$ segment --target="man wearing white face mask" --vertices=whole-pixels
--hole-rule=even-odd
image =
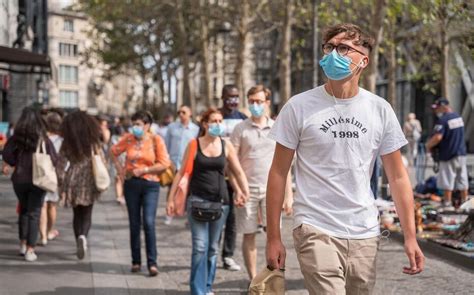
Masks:
[[[258,212],[261,211],[264,225],[266,221],[266,200],[265,196],[267,183],[267,178],[275,148],[275,142],[268,137],[270,130],[274,123],[272,119],[267,116],[269,110],[271,93],[270,90],[261,85],[257,85],[249,89],[247,94],[248,98],[249,109],[251,113],[251,117],[236,125],[231,137],[231,141],[236,149],[239,160],[245,172],[249,185],[250,196],[248,200],[237,200],[236,217],[238,232],[243,234],[242,251],[250,281],[256,276],[256,270],[257,252],[255,240],[258,229]],[[293,200],[292,195],[290,174],[288,174],[285,198],[283,209],[287,215],[291,214]],[[236,192],[237,197],[243,195],[239,192]]]
[[[328,79],[324,85],[292,97],[281,111],[269,135],[277,142],[272,165],[269,173],[267,189],[267,262],[270,268],[285,268],[285,248],[281,241],[280,228],[281,207],[284,201],[285,181],[295,153],[298,155],[295,166],[296,188],[293,235],[295,248],[309,294],[372,294],[375,283],[375,261],[380,233],[378,213],[370,187],[371,172],[377,155],[381,156],[401,223],[405,240],[405,250],[411,266],[402,268],[404,273],[413,274],[421,272],[424,266],[424,256],[417,243],[415,229],[413,195],[409,179],[401,159],[400,148],[407,143],[400,125],[391,106],[382,98],[359,87],[360,74],[367,67],[374,40],[354,24],[340,24],[327,29],[323,35],[323,57],[320,64]]]

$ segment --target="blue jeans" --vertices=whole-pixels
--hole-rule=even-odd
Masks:
[[[139,178],[132,178],[125,181],[124,186],[124,194],[128,211],[130,230],[130,242],[132,258],[132,264],[141,264],[141,247],[140,242],[141,220],[143,216],[143,224],[145,236],[147,259],[147,266],[149,267],[157,265],[157,251],[156,246],[155,223],[158,202],[160,186],[159,182],[149,181]]]
[[[217,262],[217,255],[219,248],[219,244],[218,242],[229,211],[229,205],[223,205],[223,213],[219,220],[212,222],[202,222],[194,220],[191,214],[191,201],[202,201],[202,199],[196,196],[189,196],[187,204],[187,214],[192,236],[192,258],[191,265],[190,286],[192,295],[204,295],[208,292],[212,292],[212,285],[215,278]]]

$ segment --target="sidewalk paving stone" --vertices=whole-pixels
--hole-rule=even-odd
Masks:
[[[130,273],[129,229],[126,209],[115,202],[111,192],[105,193],[102,199],[94,206],[92,227],[89,236],[89,255],[82,261],[78,261],[75,255],[75,245],[72,228],[72,209],[61,207],[58,211],[58,228],[61,235],[45,247],[37,247],[39,259],[34,263],[27,263],[17,253],[17,219],[15,211],[16,201],[9,181],[0,177],[0,270],[0,295],[22,295],[79,294],[83,295],[134,294],[146,295],[157,294],[189,294],[188,282],[191,253],[191,235],[185,224],[185,218],[175,218],[170,226],[164,224],[164,203],[166,191],[162,189],[157,220],[157,236],[159,276],[150,278],[144,265],[141,273],[135,274]],[[429,256],[425,272],[420,275],[410,277],[401,273],[402,266],[407,264],[402,245],[394,241],[390,241],[381,246],[377,263],[377,280],[375,294],[470,294],[474,286],[474,274],[435,257]],[[293,247],[291,229],[291,219],[284,217],[282,237],[287,248],[286,276],[287,282],[287,294],[307,294]],[[220,256],[214,287],[216,294],[244,294],[249,282],[245,271],[235,272],[223,270]],[[258,251],[258,267],[263,268],[265,264],[264,258],[265,234],[259,234],[257,239]],[[239,235],[235,258],[244,268],[241,252],[241,236]],[[145,262],[144,242],[142,238],[142,257]]]

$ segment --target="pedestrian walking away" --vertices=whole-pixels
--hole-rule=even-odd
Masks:
[[[111,148],[111,157],[114,162],[118,174],[120,178],[124,183],[124,195],[128,212],[130,231],[130,244],[132,259],[132,263],[131,272],[139,272],[141,269],[141,246],[140,237],[142,218],[145,235],[147,262],[147,266],[150,276],[154,276],[158,275],[155,224],[160,187],[160,180],[158,175],[170,166],[169,156],[164,141],[161,137],[150,132],[150,127],[153,121],[153,117],[149,112],[139,111],[132,116],[133,125],[131,134],[127,134],[122,137],[118,143]],[[127,154],[124,168],[117,157],[123,153]]]
[[[454,209],[452,205],[452,194],[453,190],[459,190],[461,195],[461,203],[467,201],[469,183],[468,178],[466,158],[466,150],[464,124],[462,117],[451,109],[448,100],[444,98],[440,98],[431,106],[438,119],[434,127],[433,135],[426,144],[427,151],[433,152],[434,149],[438,149],[439,157],[439,172],[437,180],[437,188],[444,190],[444,204],[445,208]]]
[[[165,139],[166,147],[169,152],[173,170],[174,173],[181,168],[181,164],[184,153],[187,146],[190,141],[198,136],[199,131],[199,127],[191,121],[192,116],[192,112],[190,108],[186,105],[182,105],[177,112],[179,120],[170,124],[166,133]],[[165,224],[170,225],[173,217],[167,215],[165,220]],[[168,193],[167,200],[169,197]]]
[[[87,253],[88,245],[87,241],[88,235],[92,222],[92,214],[94,203],[101,197],[101,192],[96,186],[93,169],[93,155],[99,154],[104,164],[106,163],[102,148],[101,132],[101,128],[97,120],[83,111],[75,111],[64,118],[61,129],[61,133],[64,139],[61,147],[57,169],[59,182],[59,192],[61,200],[65,207],[72,207],[73,211],[73,228],[76,241],[76,254],[79,259],[84,259]]]
[[[40,153],[43,146],[47,149],[45,151],[50,157],[54,165],[57,163],[57,155],[54,147],[50,140],[47,138],[45,124],[43,119],[38,111],[32,107],[28,107],[23,110],[14,130],[14,133],[7,142],[3,151],[3,160],[9,165],[15,167],[11,178],[14,190],[19,202],[20,211],[18,224],[19,226],[20,254],[23,255],[26,261],[36,261],[37,257],[35,250],[38,237],[40,215],[44,200],[45,190],[33,184],[33,154],[39,149]]]
[[[57,212],[57,205],[59,200],[59,196],[58,192],[46,192],[45,198],[41,213],[40,222],[40,231],[41,245],[45,246],[50,241],[55,239],[59,235],[59,231],[55,228]],[[63,139],[60,135],[60,131],[62,122],[62,116],[60,112],[53,110],[49,110],[44,117],[45,119],[48,138],[54,146],[56,154],[59,154]]]
[[[179,183],[184,174],[185,164],[190,159],[194,159],[193,170],[189,186],[190,196],[186,199],[187,215],[192,237],[192,249],[190,283],[191,294],[196,295],[214,294],[212,288],[216,273],[217,257],[219,246],[218,242],[229,211],[230,198],[228,194],[224,176],[225,168],[227,164],[238,186],[233,189],[241,193],[236,197],[243,202],[249,198],[248,185],[247,180],[238,160],[235,149],[229,140],[221,138],[223,134],[223,116],[217,109],[211,108],[202,116],[200,137],[196,140],[191,141],[186,151],[180,170],[174,179],[170,194],[170,198],[167,204],[167,215],[173,215],[176,211],[174,204],[174,197]],[[198,145],[195,155],[190,154],[190,144]]]
[[[414,166],[416,164],[416,160],[418,152],[418,144],[420,140],[422,133],[422,129],[420,121],[416,119],[416,115],[413,113],[409,113],[405,122],[403,126],[403,131],[408,141],[408,144],[407,156],[410,166]]]
[[[235,271],[241,270],[240,266],[233,258],[236,245],[237,230],[233,198],[235,194],[231,185],[228,180],[226,182],[229,196],[231,200],[229,204],[229,213],[225,225],[223,239],[222,259],[224,268],[228,270]],[[223,122],[224,126],[223,137],[229,138],[233,131],[235,126],[247,118],[247,116],[238,110],[240,101],[238,88],[234,85],[224,85],[222,92],[222,97],[223,105],[220,110],[223,115]]]
[[[285,248],[281,241],[280,220],[287,175],[295,153],[297,154],[295,165],[296,196],[293,208],[294,212],[293,236],[295,249],[306,287],[310,294],[373,294],[376,274],[375,263],[380,232],[377,208],[370,189],[370,177],[376,157],[380,154],[390,186],[405,240],[405,249],[410,265],[401,269],[404,273],[413,275],[421,272],[424,267],[424,256],[417,243],[415,230],[413,194],[407,172],[403,165],[400,150],[407,142],[394,112],[386,100],[358,86],[362,71],[369,65],[369,57],[374,40],[354,24],[341,24],[327,28],[323,35],[323,57],[320,64],[328,80],[325,84],[292,97],[283,108],[269,134],[277,143],[267,185],[267,263],[271,269],[285,269]]]
[[[246,175],[249,185],[250,197],[244,204],[237,202],[236,215],[236,219],[238,232],[243,234],[242,249],[245,264],[250,281],[256,276],[257,268],[257,259],[256,236],[259,230],[258,213],[262,211],[262,220],[265,226],[266,218],[266,197],[265,199],[268,175],[275,148],[275,142],[268,137],[270,130],[274,123],[274,121],[268,117],[269,111],[271,92],[262,85],[257,85],[249,89],[247,96],[251,117],[235,126],[231,136],[231,141],[235,148],[240,162]],[[293,196],[291,178],[291,173],[287,174],[285,200],[283,204],[283,209],[287,215],[291,215]],[[241,195],[240,191],[235,194]]]

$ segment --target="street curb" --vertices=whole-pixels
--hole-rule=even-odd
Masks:
[[[474,253],[464,252],[440,245],[434,242],[426,240],[427,239],[417,238],[418,243],[421,248],[423,252],[428,253],[442,259],[451,264],[456,264],[454,265],[460,266],[466,270],[474,273]],[[391,232],[391,236],[395,240],[403,244],[404,240],[403,234],[399,232]]]

